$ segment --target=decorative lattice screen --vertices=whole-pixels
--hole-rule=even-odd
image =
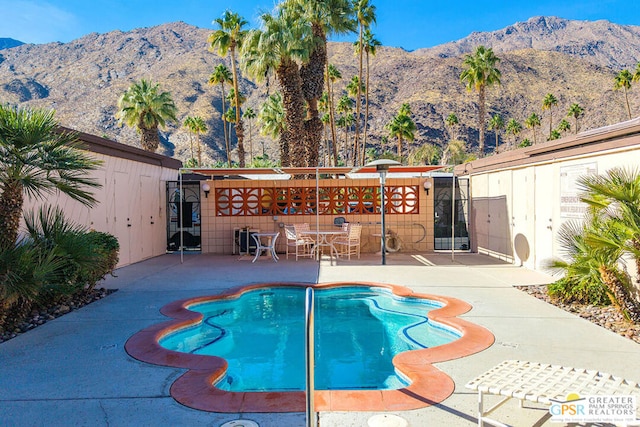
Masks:
[[[314,187],[252,188],[215,188],[216,216],[261,216],[284,215],[313,215],[317,213],[321,215],[356,214],[371,214],[380,213],[380,188],[376,186],[330,186],[318,188]],[[407,186],[386,186],[386,214],[419,214],[419,193],[417,184]]]

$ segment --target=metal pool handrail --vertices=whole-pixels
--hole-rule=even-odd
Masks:
[[[317,427],[314,403],[314,368],[315,364],[314,357],[314,291],[312,287],[307,287],[305,301],[305,349],[306,371],[306,413],[307,427]]]

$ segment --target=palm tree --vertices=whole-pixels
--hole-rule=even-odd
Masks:
[[[321,118],[323,125],[324,133],[323,131],[325,146],[324,144],[324,149],[323,162],[325,166],[331,166],[331,158],[330,139],[328,135],[328,129],[330,122],[330,118],[328,113],[324,113]]]
[[[274,94],[269,96],[260,109],[258,116],[258,120],[261,126],[260,133],[279,141],[281,159],[289,156],[288,152],[284,152],[284,150],[288,150],[288,146],[281,141],[285,132],[286,127],[285,114],[281,94],[277,92]],[[262,157],[265,158],[265,152],[264,141],[262,144]]]
[[[364,155],[366,148],[368,132],[369,105],[370,81],[370,55],[375,56],[377,51],[377,47],[381,46],[381,41],[375,39],[369,28],[364,31],[363,37],[365,56],[366,67],[365,88],[365,108],[364,127],[362,148],[363,146],[362,155],[362,164],[365,164]]]
[[[564,133],[570,130],[571,129],[571,125],[570,124],[564,117],[558,125],[557,130],[562,133]]]
[[[197,165],[202,167],[201,147],[201,143],[199,135],[207,131],[207,127],[205,122],[202,117],[196,116],[188,116],[185,120],[183,124],[190,132],[190,136],[191,158],[195,158],[193,151],[193,134],[196,134],[198,145],[197,152],[198,157],[198,161]]]
[[[581,303],[602,305],[612,301],[608,289],[620,287],[615,279],[608,285],[603,281],[605,277],[609,279],[619,276],[612,271],[609,259],[610,253],[606,256],[595,247],[587,242],[586,235],[594,229],[603,229],[601,222],[595,222],[589,217],[586,221],[569,221],[562,224],[558,232],[558,238],[563,259],[554,259],[546,263],[545,267],[553,272],[560,272],[564,275],[561,280],[549,286],[549,294],[556,298],[568,303],[576,301]],[[608,273],[605,276],[600,271]]]
[[[535,113],[532,113],[525,121],[524,123],[527,128],[532,129],[533,133],[534,144],[536,144],[536,132],[535,128],[541,125],[541,120],[540,116]]]
[[[504,129],[505,125],[504,121],[501,115],[497,114],[494,114],[489,121],[488,126],[488,130],[495,130],[495,141],[496,139],[495,149],[496,153],[498,151],[499,143],[499,131]]]
[[[441,160],[441,164],[445,165],[447,164],[451,164],[455,165],[463,163],[471,159],[466,149],[466,145],[464,141],[458,140],[451,140],[447,145],[443,152]]]
[[[408,114],[403,114],[401,112],[396,116],[387,124],[387,128],[391,137],[397,138],[397,155],[399,159],[402,159],[402,144],[404,140],[413,141],[415,138],[415,133],[416,128],[415,124]]]
[[[518,121],[513,118],[512,118],[507,122],[506,129],[506,133],[513,136],[513,145],[515,145],[515,141],[517,136],[522,130],[522,126]]]
[[[205,122],[203,118],[199,116],[195,116],[193,120],[192,129],[196,134],[197,144],[198,165],[203,166],[201,152],[202,154],[202,146],[200,136],[201,133],[207,132],[207,127]]]
[[[343,95],[339,100],[336,109],[337,112],[342,114],[342,115],[337,122],[337,126],[343,126],[345,129],[345,142],[343,158],[345,164],[347,164],[348,158],[348,128],[352,125],[355,118],[353,115],[353,105],[354,101],[347,95]]]
[[[194,120],[192,116],[187,116],[183,122],[183,126],[187,128],[189,132],[190,150],[190,159],[191,159],[195,158],[193,146],[193,133],[195,133],[192,129],[193,120]]]
[[[446,117],[445,121],[445,125],[448,129],[449,137],[450,141],[458,138],[457,132],[455,132],[455,130],[459,124],[459,120],[456,114],[455,113],[451,113]]]
[[[626,68],[618,73],[614,79],[614,90],[624,89],[625,98],[628,115],[629,119],[632,119],[628,97],[628,90],[631,89],[631,82],[633,81],[634,77]]]
[[[353,0],[353,5],[359,32],[358,40],[359,64],[358,81],[363,82],[363,61],[364,49],[362,48],[364,45],[364,34],[365,30],[369,29],[371,25],[376,23],[376,7],[371,4],[370,0]],[[356,108],[355,139],[354,145],[356,156],[359,151],[359,134],[361,115],[362,87],[358,85],[358,91],[356,99]],[[353,161],[357,161],[356,157]]]
[[[252,164],[253,162],[253,154],[252,133],[252,124],[253,120],[257,117],[254,111],[251,107],[247,107],[244,112],[243,114],[243,118],[248,120],[249,126],[249,132],[250,154],[250,160]]]
[[[557,106],[558,102],[557,98],[551,93],[547,93],[543,100],[542,106],[542,110],[549,110],[549,135],[550,135],[549,139],[551,139],[553,127],[552,125],[553,123],[552,114],[553,116],[553,107]]]
[[[398,111],[398,115],[405,115],[410,116],[411,114],[411,109],[410,104],[406,103],[403,103]]]
[[[625,229],[628,237],[624,242],[624,249],[634,257],[636,265],[636,274],[640,279],[640,197],[640,171],[636,169],[629,169],[617,167],[609,170],[603,175],[587,175],[578,179],[578,186],[584,193],[581,200],[591,208],[595,215],[606,214],[620,222]]]
[[[335,118],[334,85],[336,81],[342,78],[341,72],[339,70],[335,65],[327,63],[326,70],[327,91],[329,94],[329,100],[328,98],[330,120],[333,148],[333,157],[334,165],[337,165],[338,158],[337,151],[337,138]]]
[[[242,28],[248,23],[239,14],[226,10],[222,17],[214,20],[214,23],[218,25],[219,29],[210,34],[208,38],[208,42],[211,50],[217,50],[218,55],[225,58],[229,53],[231,62],[233,86],[235,94],[240,94],[238,83],[239,79],[236,62],[236,50],[241,48],[241,47],[247,32]],[[237,96],[235,99],[235,113],[236,111],[235,124],[236,134],[238,141],[237,147],[238,147],[239,164],[240,168],[245,166],[245,156],[243,126],[241,118],[240,101]]]
[[[640,81],[640,62],[638,62],[634,71],[632,79],[633,82],[637,82]]]
[[[442,152],[441,148],[435,145],[431,144],[425,144],[420,147],[412,152],[408,159],[408,163],[411,165],[435,165],[439,164],[441,158]]]
[[[141,144],[142,148],[153,153],[157,150],[160,141],[158,132],[158,128],[166,126],[167,121],[177,121],[176,117],[177,109],[170,93],[159,91],[159,84],[154,84],[148,80],[143,79],[139,82],[136,82],[131,85],[118,100],[118,109],[117,116],[120,122],[125,124],[131,127],[135,127],[141,135]]]
[[[500,84],[501,73],[497,68],[497,63],[501,60],[493,54],[492,48],[487,48],[483,46],[478,46],[473,55],[466,54],[463,64],[465,68],[460,76],[460,80],[465,83],[468,91],[477,90],[479,97],[478,109],[479,113],[478,123],[479,131],[479,152],[482,154],[484,150],[485,111],[486,97],[486,88],[496,84]]]
[[[31,198],[44,198],[44,194],[53,194],[59,191],[89,207],[95,205],[96,201],[91,193],[83,187],[96,188],[101,186],[98,182],[87,176],[89,172],[97,169],[101,163],[89,157],[86,151],[81,150],[76,134],[64,131],[59,131],[57,122],[54,118],[54,112],[50,111],[4,106],[0,104],[0,230],[0,251],[12,248],[16,243],[25,194]]]
[[[238,101],[241,107],[245,103],[247,99],[244,93],[240,92],[238,97],[236,100],[235,89],[231,88],[227,94],[226,99],[229,103],[230,106],[235,105],[236,101]],[[228,108],[227,113],[232,110],[235,117],[229,119],[228,114],[225,114],[227,122],[229,123],[228,128],[228,135],[231,135],[231,124],[237,124],[236,106]]]
[[[223,123],[223,127],[226,153],[228,167],[231,167],[231,154],[229,138],[224,118],[226,112],[225,101],[226,97],[224,87],[224,83],[231,83],[233,80],[230,70],[223,64],[219,64],[215,67],[214,71],[210,76],[208,82],[211,85],[220,85],[221,89],[221,100],[222,108],[220,116]]]
[[[573,103],[569,108],[567,114],[568,117],[573,117],[575,121],[574,132],[574,134],[577,134],[579,127],[578,119],[583,115],[584,111],[584,109],[577,103]]]
[[[302,80],[302,91],[307,104],[307,114],[304,125],[305,129],[306,163],[310,166],[317,166],[318,162],[319,149],[322,138],[323,126],[320,120],[317,103],[324,90],[324,76],[327,62],[327,36],[334,34],[345,34],[354,30],[355,26],[352,18],[352,9],[349,0],[289,0],[284,3],[284,7],[291,9],[295,13],[299,15],[301,21],[308,22],[311,26],[312,38],[309,39],[310,45],[308,46],[309,54],[308,60],[303,62],[300,68],[300,73]]]
[[[365,91],[364,85],[360,81],[359,77],[356,75],[354,75],[347,85],[346,88],[348,95],[356,99],[361,93]],[[352,152],[353,154],[353,165],[355,166],[360,164],[359,154],[360,150],[358,145],[358,141],[354,139],[354,144]],[[359,123],[359,117],[356,112],[356,127]],[[356,108],[357,106],[357,100],[356,102]]]
[[[256,80],[261,81],[271,72],[275,71],[276,77],[280,86],[285,114],[286,127],[280,137],[282,166],[306,166],[306,149],[299,137],[305,134],[304,117],[305,101],[298,64],[307,62],[309,57],[312,35],[311,30],[304,20],[299,19],[298,15],[285,8],[279,8],[276,15],[264,14],[260,17],[262,24],[262,30],[251,30],[245,40],[242,57],[245,70],[253,76]]]

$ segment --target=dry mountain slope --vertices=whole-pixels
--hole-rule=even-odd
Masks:
[[[640,26],[619,25],[605,20],[589,21],[566,20],[561,18],[538,16],[523,22],[516,23],[498,31],[479,33],[475,32],[462,39],[427,49],[419,49],[417,53],[431,56],[456,57],[469,52],[478,44],[493,48],[495,52],[500,53],[525,49],[560,52],[617,70],[625,68],[633,68],[640,59]]]
[[[225,61],[207,50],[206,39],[211,30],[198,28],[179,22],[125,32],[116,31],[105,34],[91,34],[66,44],[25,45],[3,50],[0,65],[0,102],[56,109],[59,120],[65,126],[114,139],[127,144],[138,145],[138,138],[133,130],[118,126],[114,117],[117,99],[132,81],[147,78],[161,83],[163,88],[171,92],[178,106],[180,123],[189,115],[201,115],[210,129],[202,138],[207,147],[206,153],[210,159],[223,159],[224,145],[220,117],[220,88],[206,85],[209,75],[218,63]],[[475,93],[468,93],[459,81],[461,58],[453,54],[431,54],[425,51],[407,52],[401,49],[381,47],[371,62],[371,143],[378,146],[386,133],[384,126],[402,103],[409,102],[418,128],[416,139],[410,146],[416,147],[427,142],[443,145],[447,139],[443,119],[452,111],[459,115],[462,125],[459,134],[473,146],[477,142]],[[532,112],[541,113],[541,102],[546,92],[554,93],[560,102],[553,119],[562,117],[571,103],[578,102],[586,109],[581,129],[606,125],[626,119],[623,94],[612,91],[613,65],[594,63],[562,49],[521,49],[506,49],[501,54],[502,86],[492,89],[488,96],[488,110],[522,121]],[[343,75],[337,95],[358,70],[351,43],[331,43],[329,50],[330,61],[338,66]],[[173,124],[163,133],[165,153],[184,160],[189,157],[189,134],[178,124]],[[248,95],[247,105],[257,111],[266,96],[267,88],[244,79],[240,90]],[[268,151],[275,152],[275,143],[258,135],[254,123],[253,136],[254,153],[260,153],[264,141]],[[574,33],[574,38],[582,45],[589,44],[595,29]],[[632,107],[636,113],[640,111],[639,98],[631,91]],[[625,44],[612,33],[606,45]],[[631,49],[620,53],[620,57],[631,58],[639,51]],[[599,28],[601,22],[580,24],[585,28]],[[487,145],[493,144],[493,134],[488,133]],[[395,141],[390,141],[384,149],[395,148]],[[640,36],[636,36],[632,45],[640,44]],[[558,38],[553,29],[547,36]],[[636,28],[632,26],[626,34],[630,36]],[[542,129],[548,128],[545,114]],[[507,39],[516,33],[511,32],[502,38]],[[476,46],[469,43],[469,51]],[[341,142],[345,138],[339,130]],[[523,29],[517,33],[522,38]]]

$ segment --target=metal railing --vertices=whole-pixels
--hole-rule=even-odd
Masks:
[[[306,378],[306,413],[307,427],[317,427],[317,422],[314,404],[314,368],[315,364],[314,355],[314,291],[312,287],[307,287],[305,301],[305,344]]]

